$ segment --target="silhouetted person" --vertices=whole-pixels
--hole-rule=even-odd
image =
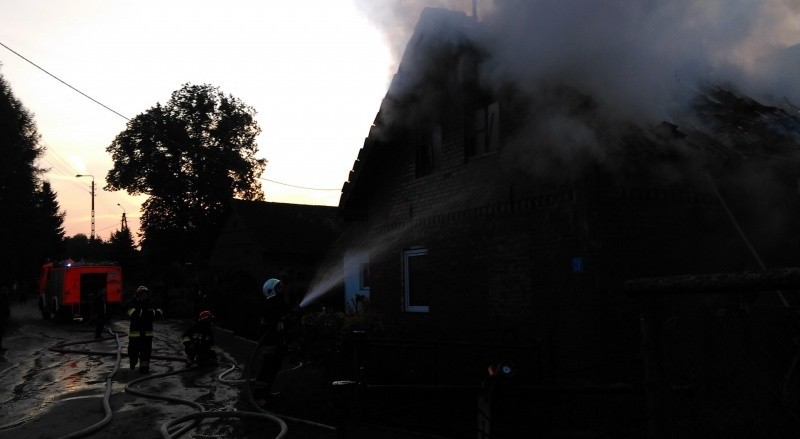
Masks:
[[[213,363],[216,359],[213,349],[214,343],[214,337],[212,328],[214,315],[208,310],[199,312],[198,320],[189,327],[183,334],[181,339],[187,358],[187,364],[190,366],[196,363],[200,365],[205,365]]]
[[[263,334],[261,340],[261,348],[263,352],[263,363],[258,375],[254,393],[254,397],[259,405],[264,405],[271,394],[274,380],[281,367],[282,361],[288,351],[284,331],[284,320],[290,311],[284,294],[284,283],[277,279],[272,278],[266,281],[262,289],[264,297],[261,319]]]
[[[151,305],[150,298],[150,293],[148,287],[140,286],[136,291],[133,304],[127,313],[131,320],[130,324],[128,352],[131,370],[135,369],[138,362],[141,373],[149,373],[150,361],[152,351],[153,331],[153,323],[155,319],[163,317],[163,312],[160,308],[156,308]]]

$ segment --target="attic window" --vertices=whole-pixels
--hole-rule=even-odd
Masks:
[[[406,312],[419,313],[429,313],[429,302],[432,292],[432,274],[429,261],[428,250],[423,248],[410,249],[403,252],[404,289],[404,309]]]
[[[431,174],[434,170],[439,168],[441,164],[442,129],[441,124],[437,124],[430,130],[421,131],[417,136],[416,153],[416,176],[420,177]]]
[[[489,104],[480,106],[476,108],[472,111],[471,118],[468,114],[468,121],[470,124],[470,129],[465,144],[465,154],[466,158],[478,157],[492,153],[499,149],[499,115],[499,103],[495,101]]]

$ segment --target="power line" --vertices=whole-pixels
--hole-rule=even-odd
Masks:
[[[82,172],[75,169],[73,165],[66,160],[53,148],[43,142],[40,143],[45,147],[45,149],[53,153],[53,155],[44,156],[43,160],[50,160],[51,165],[61,173],[56,175],[64,176],[64,180],[69,181],[74,186],[80,188],[81,191],[87,191],[82,185],[75,181],[74,175],[82,173]],[[53,160],[54,155],[60,162]]]
[[[63,158],[55,149],[45,146],[53,155],[46,155],[46,159],[52,160],[54,156],[59,161],[52,161],[53,164],[59,163],[61,172],[65,169],[68,171],[63,175],[68,176],[73,176],[82,172],[76,170],[73,165]]]
[[[22,55],[1,42],[0,41],[0,46],[2,46],[19,57],[43,72],[65,85],[80,94],[92,101],[126,120],[130,120],[129,118],[116,111],[81,91],[51,73],[33,62]]]
[[[307,187],[289,184],[276,181],[261,177],[258,178],[271,183],[297,188],[310,190],[321,191],[338,191],[342,188],[317,188]]]
[[[52,160],[53,156],[45,157],[44,160],[48,160],[54,170],[49,171],[54,174],[54,175],[64,177],[64,180],[69,182],[71,185],[76,187],[83,192],[91,193],[83,185],[75,181],[74,175],[80,173],[55,150],[42,142],[46,149],[53,152],[54,156],[59,159],[62,163]],[[102,190],[97,192],[96,197],[96,201],[104,207],[107,212],[113,212],[117,210],[109,206]]]
[[[0,45],[22,59],[51,77],[78,93],[109,111],[126,120],[127,122],[131,119],[95,99],[66,82],[35,63],[16,51],[12,49],[2,42],[0,42]],[[301,189],[319,191],[338,191],[342,188],[316,188],[290,184],[261,177],[257,179],[280,185]],[[210,157],[208,158],[229,170],[233,169],[232,167]]]

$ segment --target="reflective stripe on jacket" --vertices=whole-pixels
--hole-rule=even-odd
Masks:
[[[155,319],[163,317],[163,311],[159,308],[153,308],[146,304],[136,303],[130,308],[129,308],[127,313],[131,320],[130,324],[129,337],[134,337],[138,336],[151,337],[153,336],[153,323]],[[135,333],[138,335],[133,335]]]

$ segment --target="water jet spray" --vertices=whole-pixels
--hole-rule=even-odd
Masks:
[[[339,283],[343,282],[345,273],[344,270],[329,270],[328,273],[320,278],[320,280],[313,284],[300,303],[299,307],[304,308],[315,301],[326,293],[333,289]]]

